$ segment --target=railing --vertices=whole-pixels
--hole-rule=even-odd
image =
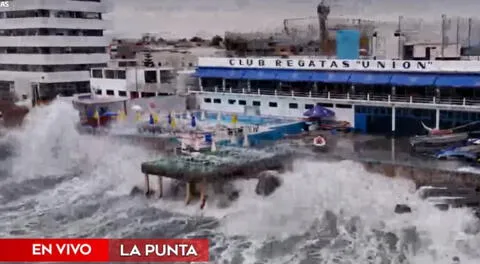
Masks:
[[[266,89],[225,89],[213,87],[202,87],[204,88],[193,89],[189,88],[189,92],[226,93],[257,95],[272,96],[287,97],[294,97],[315,98],[331,100],[342,100],[346,102],[373,102],[394,103],[417,104],[444,105],[454,105],[461,106],[480,107],[480,100],[457,97],[440,98],[436,97],[405,96],[387,95],[361,94],[352,94],[348,93],[344,94],[340,94],[327,92],[301,92],[292,90],[289,92]]]

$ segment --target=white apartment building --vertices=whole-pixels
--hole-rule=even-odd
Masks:
[[[90,92],[89,78],[91,68],[105,67],[109,58],[106,48],[110,42],[104,35],[104,31],[109,26],[101,16],[105,13],[111,11],[111,3],[104,0],[14,0],[9,2],[9,7],[0,7],[0,90],[14,92],[19,96],[43,100],[47,100],[59,94],[70,95],[74,93]]]

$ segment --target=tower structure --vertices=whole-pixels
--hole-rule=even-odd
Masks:
[[[104,36],[104,32],[107,28],[107,24],[102,15],[112,10],[110,3],[103,0],[64,0],[46,1],[16,0],[9,2],[8,7],[0,8],[0,90],[12,92],[21,97],[44,100],[48,100],[59,94],[70,95],[75,93],[90,92],[89,81],[91,67],[106,67],[109,57],[107,53],[108,39]]]

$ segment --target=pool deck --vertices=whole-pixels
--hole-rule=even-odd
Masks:
[[[150,175],[154,175],[171,178],[186,182],[199,182],[203,181],[210,182],[215,182],[221,180],[227,180],[235,178],[245,178],[265,170],[276,170],[282,167],[282,161],[289,155],[285,154],[270,153],[257,150],[226,147],[216,152],[199,153],[198,155],[188,155],[168,156],[152,161],[142,163],[141,168],[142,173]]]
[[[145,177],[145,192],[147,196],[153,193],[150,187],[150,175],[157,176],[159,197],[163,197],[163,176],[186,183],[186,192],[185,203],[189,204],[196,192],[200,192],[200,199],[204,205],[206,197],[205,193],[208,183],[221,182],[235,179],[255,177],[258,173],[268,170],[277,170],[282,169],[285,165],[284,161],[290,157],[290,153],[283,153],[267,152],[259,150],[230,147],[226,147],[216,152],[196,153],[193,155],[180,155],[166,156],[157,160],[141,163],[141,170]]]

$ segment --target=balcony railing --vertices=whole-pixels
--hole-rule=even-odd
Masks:
[[[325,92],[320,92],[316,93],[312,92],[305,92],[293,91],[287,92],[268,89],[225,89],[214,87],[202,87],[204,88],[195,89],[189,88],[189,93],[225,93],[240,94],[264,96],[290,97],[303,98],[317,98],[339,103],[343,102],[346,103],[378,103],[393,104],[397,103],[402,105],[407,104],[428,105],[455,106],[461,106],[471,108],[476,108],[480,109],[480,99],[473,99],[457,97],[440,97],[404,96],[388,95],[356,94],[345,93],[345,94]]]

